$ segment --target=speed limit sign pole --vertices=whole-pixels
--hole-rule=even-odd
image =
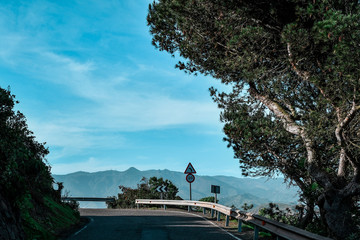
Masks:
[[[191,163],[189,163],[185,171],[184,170],[184,174],[187,174],[186,179],[187,182],[189,182],[190,190],[190,200],[192,200],[192,196],[191,183],[194,182],[195,178],[196,177],[192,174],[197,172],[195,170]]]
[[[192,200],[192,196],[191,183],[189,183],[190,187],[190,202]]]
[[[186,181],[189,182],[190,190],[190,200],[192,200],[192,196],[191,183],[194,182],[195,178],[195,176],[193,174],[189,173],[186,177]]]

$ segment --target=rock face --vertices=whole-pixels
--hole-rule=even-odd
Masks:
[[[15,214],[14,210],[13,210],[9,201],[3,197],[3,196],[0,191],[0,240],[20,240],[25,239],[25,235],[20,223],[20,221],[19,214]]]

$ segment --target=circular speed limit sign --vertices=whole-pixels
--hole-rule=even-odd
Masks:
[[[190,183],[194,182],[195,178],[195,176],[193,174],[189,173],[186,177],[186,181]]]

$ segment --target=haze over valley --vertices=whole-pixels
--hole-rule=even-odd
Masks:
[[[255,208],[270,202],[274,202],[289,205],[295,205],[297,202],[297,189],[293,187],[288,188],[282,178],[273,179],[261,178],[240,178],[225,176],[204,176],[195,174],[196,179],[192,184],[192,196],[193,200],[198,200],[204,197],[213,196],[210,189],[211,185],[218,185],[222,188],[218,198],[220,204],[230,206],[234,205],[239,209],[244,203],[253,204]],[[153,170],[141,171],[133,167],[123,171],[115,171],[113,170],[89,173],[90,172],[77,172],[64,175],[53,175],[55,181],[64,183],[64,193],[74,197],[101,197],[116,196],[119,192],[118,185],[123,185],[127,187],[136,188],[143,177],[149,178],[155,176],[172,181],[179,189],[178,195],[184,199],[189,199],[189,184],[185,179],[185,173],[167,170]],[[106,207],[104,203],[84,202],[80,202],[81,207],[89,208]]]

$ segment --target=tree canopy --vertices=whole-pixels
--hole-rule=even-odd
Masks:
[[[122,191],[118,195],[115,202],[107,202],[108,208],[136,208],[135,199],[161,199],[174,200],[179,198],[177,195],[178,189],[169,179],[158,178],[154,176],[149,179],[143,177],[140,182],[135,189],[121,185],[118,188]],[[167,190],[163,193],[157,192],[156,189],[160,186],[165,186]]]
[[[0,198],[1,202],[0,209],[0,239],[55,239],[61,230],[75,224],[79,221],[79,217],[78,213],[65,204],[61,203],[60,191],[53,190],[53,179],[45,157],[49,152],[44,143],[37,142],[33,133],[28,127],[25,116],[19,111],[15,111],[14,108],[16,103],[15,96],[11,93],[9,89],[0,88]],[[8,224],[16,224],[19,229],[17,237]],[[9,234],[9,236],[3,235],[5,233]]]
[[[9,199],[16,200],[26,193],[33,192],[42,192],[49,193],[53,191],[53,179],[50,173],[50,166],[46,164],[45,157],[49,152],[45,145],[36,141],[32,131],[28,129],[25,116],[20,111],[14,112],[15,100],[15,96],[11,94],[9,90],[0,88],[0,162],[0,186]]]
[[[314,204],[320,208],[322,220],[331,236],[341,239],[349,236],[358,230],[352,214],[360,194],[360,64],[358,60],[360,56],[360,15],[359,2],[355,0],[325,0],[321,1],[289,0],[158,0],[149,6],[148,23],[155,47],[162,51],[166,51],[173,55],[179,54],[182,60],[175,66],[189,73],[209,75],[232,87],[232,92],[221,92],[213,88],[209,89],[214,100],[222,110],[221,119],[224,123],[225,140],[234,151],[235,157],[239,159],[244,176],[271,176],[280,172],[292,182],[299,186],[309,214],[304,220],[304,228],[314,214]]]

